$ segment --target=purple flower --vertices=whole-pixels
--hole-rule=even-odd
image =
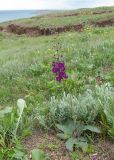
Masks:
[[[58,77],[57,75],[56,80],[60,82],[61,81],[61,77],[59,75]]]
[[[59,62],[58,65],[60,68],[65,68],[65,66],[64,62]]]
[[[59,76],[62,77],[63,77],[65,73],[62,71],[60,73],[59,71]]]
[[[65,63],[61,61],[56,61],[58,62],[52,62],[52,71],[55,75],[56,73],[56,80],[60,82],[62,79],[67,79],[68,77],[68,76],[65,72],[66,68],[65,67]]]
[[[59,76],[65,79],[69,78],[68,77],[68,76],[64,71],[60,71],[62,72],[59,72]]]
[[[59,68],[55,67],[53,67],[52,70],[53,73],[57,73],[59,70]]]
[[[97,160],[97,157],[95,156],[94,155],[93,160]]]
[[[64,72],[63,78],[66,79],[68,78],[68,75],[65,73]]]

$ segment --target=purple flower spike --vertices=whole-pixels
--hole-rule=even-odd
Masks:
[[[65,73],[62,71],[60,73],[59,71],[59,76],[62,77],[63,77]]]
[[[95,156],[94,155],[93,160],[97,160],[97,157]]]
[[[59,68],[55,67],[53,67],[52,70],[53,73],[57,73],[59,70]]]
[[[65,68],[64,62],[59,62],[58,65],[60,68]]]
[[[61,81],[61,77],[59,75],[58,77],[57,75],[56,80],[60,82]]]
[[[67,79],[68,77],[69,76],[65,73],[63,76],[64,79]]]
[[[68,76],[64,71],[60,71],[62,72],[59,72],[59,76],[63,79],[63,78],[66,79],[68,78]]]
[[[52,62],[52,71],[55,75],[56,73],[56,80],[60,82],[62,79],[67,79],[68,77],[68,76],[65,72],[66,68],[65,67],[65,63],[62,61],[57,61],[55,62],[56,61]]]

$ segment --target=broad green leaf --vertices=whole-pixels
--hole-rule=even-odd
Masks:
[[[78,142],[77,141],[75,138],[71,138],[67,140],[66,144],[66,148],[70,151],[72,152],[73,150],[74,145]]]
[[[6,107],[6,108],[0,111],[0,118],[4,117],[6,113],[7,114],[12,112],[12,108],[10,107]]]
[[[86,142],[81,141],[77,141],[76,144],[77,147],[81,149],[83,150],[81,151],[87,151],[88,147],[88,143]]]
[[[66,140],[69,138],[70,138],[70,136],[66,134],[62,133],[58,133],[57,136],[58,137],[61,139]]]
[[[87,137],[82,137],[82,136],[78,138],[78,141],[85,142],[87,142]]]
[[[88,146],[88,143],[85,141],[86,142],[82,141],[80,140],[82,139],[78,140],[80,139],[70,138],[66,143],[66,148],[70,151],[72,152],[73,150],[74,145],[76,145],[76,147],[80,148],[84,151],[87,150]]]
[[[76,128],[76,126],[72,120],[69,120],[67,121],[62,124],[56,124],[56,126],[59,130],[63,131],[66,135],[72,135]]]
[[[34,149],[33,151],[32,149],[32,160],[46,160],[46,156],[43,151],[38,149]]]
[[[17,149],[13,150],[15,151],[14,157],[17,159],[22,159],[24,156],[24,152],[21,151]]]
[[[89,131],[97,133],[101,133],[101,131],[98,127],[89,125],[85,126],[83,130],[86,131],[84,130],[89,130]]]

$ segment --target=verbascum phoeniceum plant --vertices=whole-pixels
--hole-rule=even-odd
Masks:
[[[54,55],[54,61],[52,63],[52,72],[55,74],[56,78],[55,77],[56,81],[61,82],[64,78],[64,80],[68,78],[68,75],[66,73],[65,60],[64,62],[63,55],[58,56],[60,55]]]

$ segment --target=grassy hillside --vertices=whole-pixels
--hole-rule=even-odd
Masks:
[[[30,19],[24,19],[0,24],[0,26],[6,26],[12,23],[25,26],[55,27],[69,25],[80,24],[84,24],[84,28],[82,32],[76,32],[73,30],[59,34],[56,34],[48,36],[42,36],[34,37],[25,35],[27,34],[20,35],[9,33],[5,31],[0,31],[0,101],[0,105],[2,108],[6,106],[16,106],[16,102],[18,98],[24,98],[29,107],[27,114],[29,121],[33,120],[35,115],[36,116],[41,126],[39,127],[47,129],[53,128],[57,131],[55,123],[60,123],[67,119],[71,119],[75,122],[82,122],[87,125],[93,125],[98,126],[101,128],[105,128],[100,136],[108,139],[107,137],[114,139],[113,128],[114,130],[114,120],[113,98],[112,100],[113,94],[114,75],[113,71],[114,63],[114,28],[113,23],[108,23],[103,27],[92,26],[90,22],[97,21],[114,20],[114,7],[89,9],[84,9],[73,11],[66,11],[39,17],[34,17]],[[84,111],[86,116],[78,119],[74,119],[78,116],[70,112],[73,108],[71,110],[57,111],[55,115],[52,114],[55,112],[50,109],[51,104],[50,100],[53,95],[59,100],[53,102],[53,106],[57,107],[56,103],[61,103],[64,92],[76,96],[79,102],[77,106],[82,105],[82,109],[87,103],[88,114]],[[61,82],[57,82],[54,75],[51,70],[55,54],[63,55],[65,59],[66,71],[68,75],[68,79]],[[110,112],[111,122],[109,126],[107,116],[104,111],[106,108],[110,108]],[[101,87],[110,82],[112,89],[108,91]],[[86,119],[95,111],[96,114],[95,119],[90,121]],[[95,106],[99,108],[90,112],[88,106],[94,108]],[[107,153],[107,160],[109,160],[109,156],[114,159],[112,153]],[[90,96],[84,94],[88,89],[91,90]],[[73,153],[68,160],[73,159]],[[67,106],[71,107],[66,101]],[[80,118],[82,116],[79,111]],[[96,150],[89,152],[96,152]],[[48,124],[45,124],[47,120]]]
[[[88,9],[82,9],[71,11],[61,11],[60,13],[58,12],[55,13],[42,16],[35,17],[26,19],[24,19],[13,21],[13,23],[30,26],[39,26],[44,28],[45,27],[55,27],[69,25],[84,23],[85,24],[90,24],[92,20],[93,21],[105,20],[110,19],[114,17],[114,7],[100,7],[102,8]],[[4,25],[8,24],[9,23],[4,23]]]
[[[56,90],[57,89],[53,90],[53,86],[58,85],[62,85],[55,82],[54,78],[51,72],[51,64],[53,59],[53,55],[56,53],[56,48],[52,49],[55,43],[61,42],[62,49],[60,49],[59,54],[63,53],[65,57],[68,69],[67,71],[69,75],[69,83],[71,83],[71,89],[70,89],[68,84],[67,92],[72,90],[76,90],[78,93],[77,87],[81,87],[84,89],[88,83],[91,85],[95,85],[95,80],[97,76],[101,76],[105,81],[107,75],[112,71],[112,67],[114,59],[113,51],[114,49],[114,38],[113,26],[112,28],[102,29],[93,29],[95,30],[88,29],[82,33],[76,33],[72,32],[62,34],[57,36],[41,37],[35,38],[23,36],[19,37],[12,35],[9,36],[1,33],[0,57],[0,79],[1,79],[0,83],[1,87],[0,94],[0,99],[1,105],[3,104],[15,102],[17,98],[22,97],[26,97],[24,96],[30,95],[39,99],[45,97],[49,98],[54,94],[56,94]],[[88,82],[89,76],[92,82]],[[75,85],[76,89],[74,89]]]

